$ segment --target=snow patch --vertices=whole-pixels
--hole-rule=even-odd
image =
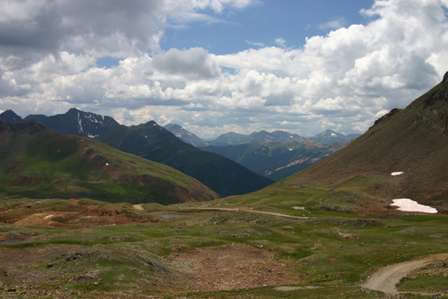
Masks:
[[[89,134],[87,135],[89,138],[93,138],[91,139],[98,137],[98,135],[93,135]]]
[[[305,209],[305,207],[298,206],[294,206],[293,209],[295,210],[304,211]]]
[[[82,122],[80,113],[78,111],[77,115],[78,125],[78,129],[80,134],[84,134],[84,130]]]
[[[106,161],[105,166],[109,166],[111,165],[107,162]]]
[[[416,212],[432,214],[437,214],[438,210],[432,207],[424,205],[419,204],[418,202],[410,199],[406,199],[405,198],[401,199],[394,199],[392,204],[390,206],[397,207],[399,211],[406,212]]]
[[[275,172],[291,167],[297,165],[302,164],[308,161],[309,159],[309,157],[306,157],[301,159],[293,161],[284,166],[279,167],[273,170]],[[317,159],[319,158],[314,158]]]
[[[391,176],[400,176],[404,174],[404,172],[402,171],[396,171],[398,172],[393,172],[392,171]]]

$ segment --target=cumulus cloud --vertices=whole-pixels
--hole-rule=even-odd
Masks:
[[[243,8],[253,3],[254,0],[135,0],[128,1],[116,0],[76,0],[27,0],[17,1],[8,0],[0,2],[0,46],[5,54],[6,49],[11,53],[18,50],[43,51],[56,53],[61,50],[79,53],[90,52],[97,55],[111,55],[122,56],[151,51],[158,49],[160,40],[163,35],[164,27],[170,19],[174,20],[191,21],[195,18],[201,20],[214,17],[202,12],[208,8],[219,14],[226,8]]]
[[[245,132],[262,129],[285,129],[308,135],[330,128],[346,132],[365,130],[377,118],[393,107],[402,107],[437,82],[448,68],[448,33],[447,0],[376,0],[372,6],[361,13],[367,17],[367,24],[355,24],[348,26],[331,26],[328,34],[309,37],[301,48],[287,48],[284,40],[271,47],[261,45],[241,52],[217,55],[201,48],[160,50],[158,44],[166,25],[172,21],[188,20],[193,15],[214,18],[227,9],[239,9],[250,6],[252,0],[130,1],[132,8],[119,1],[105,1],[112,4],[107,9],[101,6],[104,1],[96,1],[90,11],[86,1],[41,0],[19,2],[5,1],[13,5],[0,7],[0,110],[12,108],[23,114],[32,112],[47,113],[61,112],[71,106],[111,115],[126,123],[136,123],[154,119],[161,122],[180,122],[204,135],[213,135],[230,130]],[[119,63],[106,69],[96,67],[96,57],[103,54],[120,55]],[[44,41],[26,40],[26,36],[42,35],[41,29],[58,30]],[[15,30],[18,35],[8,35],[3,25]],[[20,54],[27,49],[32,50],[29,55]],[[151,15],[158,15],[148,23]],[[95,19],[102,9],[106,11]]]
[[[164,8],[162,1],[151,1],[141,0],[125,1],[115,0],[111,1],[105,0],[92,1],[86,0],[73,1],[67,0],[35,0],[13,1],[0,1],[0,45],[4,51],[35,51],[56,53],[61,50],[79,53],[91,52],[102,54],[122,55],[138,51],[146,51],[157,47],[162,34],[162,28],[165,16],[163,12]]]
[[[192,79],[209,79],[218,76],[220,72],[219,67],[208,53],[207,51],[201,48],[192,48],[187,50],[171,49],[164,53],[154,57],[153,62],[154,67],[159,70],[168,74],[177,75]]]

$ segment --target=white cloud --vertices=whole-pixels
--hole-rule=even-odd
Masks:
[[[219,76],[220,70],[213,58],[208,53],[207,51],[201,48],[192,48],[187,50],[170,49],[165,53],[154,56],[153,63],[154,67],[159,70],[168,74],[175,75],[190,79],[208,79]]]
[[[225,10],[246,7],[251,1],[150,1],[156,11],[161,13],[160,23],[149,29],[145,17],[153,13],[141,12],[136,24],[106,26],[109,22],[106,16],[96,21],[87,21],[85,28],[74,30],[72,35],[56,37],[47,44],[34,45],[30,42],[20,46],[7,40],[0,29],[0,100],[0,110],[12,108],[23,114],[32,112],[47,113],[61,112],[75,105],[81,108],[115,116],[118,120],[130,123],[142,122],[151,119],[163,122],[188,123],[189,127],[205,135],[211,135],[230,130],[245,132],[261,129],[285,129],[310,135],[328,127],[343,131],[364,130],[377,118],[393,107],[401,107],[436,83],[448,68],[448,19],[446,14],[447,0],[377,0],[371,8],[362,12],[369,17],[366,25],[352,25],[332,30],[326,35],[309,37],[302,48],[286,48],[284,42],[277,43],[277,47],[261,47],[224,55],[215,55],[202,48],[158,50],[158,41],[169,19],[190,13],[204,15],[206,10],[219,14]],[[0,24],[18,24],[37,15],[61,15],[60,11],[43,13],[36,9],[44,0],[22,2],[26,6],[14,5],[0,14]],[[95,67],[96,53],[106,50],[125,54],[118,65],[105,69]],[[8,47],[37,49],[45,54],[35,56],[15,51],[7,52]],[[109,34],[114,30],[124,39],[109,41]],[[103,28],[104,32],[98,29],[90,37],[88,28]],[[32,28],[18,36],[41,31]],[[71,43],[79,39],[82,47]],[[109,9],[114,14],[118,6]],[[73,22],[81,26],[81,19]],[[131,28],[137,28],[137,32],[130,32]],[[118,10],[117,15],[126,13]],[[148,36],[139,37],[147,32]]]
[[[211,21],[216,20],[215,16],[204,12],[207,8],[219,15],[226,8],[241,9],[255,2],[254,0],[134,0],[130,1],[114,0],[33,0],[11,1],[0,1],[0,53],[12,55],[19,50],[22,57],[28,52],[56,53],[61,50],[77,53],[89,53],[97,56],[106,55],[123,57],[129,55],[136,55],[157,50],[167,22],[174,20],[178,23],[197,21]]]
[[[284,38],[280,37],[279,37],[277,38],[276,38],[274,42],[275,42],[276,45],[282,48],[285,48],[286,46],[286,40]]]
[[[347,21],[343,17],[339,17],[334,19],[333,19],[323,23],[319,25],[319,28],[322,30],[333,30],[341,28],[347,25]]]

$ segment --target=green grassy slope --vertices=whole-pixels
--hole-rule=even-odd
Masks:
[[[86,197],[116,201],[173,203],[194,200],[208,200],[215,197],[215,193],[197,181],[176,170],[164,165],[142,159],[133,155],[121,152],[106,145],[82,137],[61,135],[48,130],[39,125],[26,123],[14,125],[0,124],[0,193],[10,196],[23,196],[33,198],[53,198]]]
[[[288,179],[286,183],[292,186],[310,185],[324,185],[333,188],[345,189],[361,191],[374,196],[391,199],[397,196],[401,198],[405,197],[434,205],[443,210],[448,209],[448,82],[442,82],[403,110],[395,110],[376,122],[374,126],[351,144],[328,158],[315,165],[306,171]],[[391,177],[391,172],[404,171],[404,175],[397,177]]]

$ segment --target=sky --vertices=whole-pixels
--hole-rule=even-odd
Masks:
[[[63,113],[72,107],[113,117],[123,124],[136,124],[154,120],[160,124],[177,123],[203,137],[209,138],[230,131],[245,133],[260,130],[285,130],[309,136],[330,128],[344,133],[363,132],[377,119],[395,107],[404,107],[439,81],[448,68],[448,0],[133,0],[0,0],[0,110],[12,109],[21,115]]]
[[[340,1],[316,0],[267,0],[254,2],[248,9],[232,10],[224,11],[217,21],[212,24],[205,22],[179,28],[174,27],[168,28],[161,44],[163,49],[201,47],[215,54],[227,54],[242,51],[252,47],[279,46],[277,39],[282,40],[289,47],[298,47],[303,45],[307,37],[326,33],[330,30],[354,23],[363,23],[367,20],[360,15],[360,9],[372,6],[373,0],[344,0]]]

